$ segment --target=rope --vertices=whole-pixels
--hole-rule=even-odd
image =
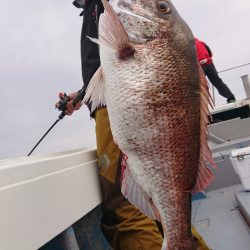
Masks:
[[[249,65],[250,65],[250,63],[246,63],[246,64],[241,65],[226,69],[220,71],[217,73],[221,73],[235,69]]]

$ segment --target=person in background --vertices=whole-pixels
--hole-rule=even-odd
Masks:
[[[98,158],[100,179],[103,197],[102,208],[103,215],[101,223],[103,232],[113,250],[134,250],[138,249],[147,250],[160,250],[163,242],[162,236],[155,221],[147,217],[134,206],[122,195],[120,182],[122,153],[113,139],[108,116],[107,108],[103,106],[91,113],[91,117],[95,118],[96,126],[96,132],[97,154]],[[90,41],[86,36],[98,38],[98,23],[100,14],[104,11],[102,4],[100,0],[75,0],[73,3],[76,7],[84,9],[81,15],[83,15],[83,22],[81,38],[81,50],[82,72],[84,87],[87,87],[89,82],[93,75],[100,65],[100,60],[99,56],[98,45]],[[192,228],[192,234],[199,250],[209,250],[206,244],[193,226]],[[77,92],[72,92],[69,97],[66,114],[70,115],[81,107],[80,101],[74,108],[72,100],[77,96]],[[78,243],[81,246],[84,239],[80,236],[79,228],[81,228],[78,221],[78,226],[73,225]],[[89,108],[92,105],[88,104]],[[94,238],[90,240],[97,240]]]
[[[235,97],[234,95],[228,87],[222,80],[219,76],[217,71],[213,63],[212,55],[213,57],[213,55],[211,50],[206,43],[205,43],[197,38],[195,38],[195,42],[197,53],[197,57],[200,64],[205,74],[208,78],[211,83],[216,87],[220,95],[226,98],[227,98],[227,103],[235,102]]]

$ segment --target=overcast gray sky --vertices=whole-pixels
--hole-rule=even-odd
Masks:
[[[29,152],[41,137],[57,118],[58,112],[53,108],[59,91],[69,92],[80,89],[82,85],[80,63],[80,36],[82,20],[79,16],[80,10],[74,7],[70,1],[51,0],[47,1],[16,0],[8,1],[0,0],[0,72],[1,96],[0,101],[1,105],[0,138],[0,159],[24,156]],[[176,0],[173,1],[180,13],[187,22],[193,31],[194,35],[205,41],[213,50],[215,64],[218,70],[232,67],[250,62],[250,51],[249,47],[250,41],[249,22],[250,0],[221,0],[217,1],[207,0]],[[94,120],[90,120],[88,111],[85,107],[71,117],[67,117],[60,121],[39,146],[33,154],[49,153],[72,149],[95,146]],[[220,75],[236,95],[236,99],[245,98],[240,76],[250,73],[250,66],[234,70]],[[226,100],[217,96],[217,104],[224,104]]]

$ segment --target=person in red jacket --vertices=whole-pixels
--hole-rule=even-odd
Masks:
[[[213,63],[212,56],[213,56],[212,52],[206,43],[205,43],[201,41],[197,38],[195,38],[195,42],[197,53],[197,57],[203,70],[205,74],[208,78],[211,83],[216,87],[220,95],[226,98],[227,98],[227,103],[235,102],[235,97],[234,95],[228,87],[222,80],[219,76],[217,71]]]

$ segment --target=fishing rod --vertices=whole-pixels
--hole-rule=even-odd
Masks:
[[[27,156],[30,156],[32,153],[41,142],[52,129],[59,121],[63,119],[66,114],[65,113],[66,109],[67,111],[67,104],[69,100],[70,102],[70,97],[65,93],[60,93],[59,95],[59,99],[60,99],[56,107],[59,111],[63,111],[59,114],[58,118],[46,132],[33,148],[29,153]],[[83,99],[84,96],[86,91],[86,88],[83,87],[79,92],[78,90],[78,94],[73,100],[73,107],[75,107],[78,102]]]

